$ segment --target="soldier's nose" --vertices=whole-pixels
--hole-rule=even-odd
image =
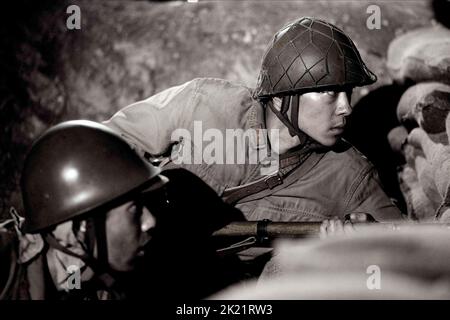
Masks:
[[[336,114],[341,116],[349,116],[352,112],[353,109],[352,108],[350,104],[349,99],[346,93],[344,92],[340,92],[339,95],[338,100],[337,104],[338,103],[336,110]]]
[[[141,230],[142,232],[146,232],[155,227],[156,223],[156,219],[155,218],[146,207],[143,207],[142,211],[143,210],[141,218]]]

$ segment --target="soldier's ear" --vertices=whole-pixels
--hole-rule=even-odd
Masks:
[[[84,243],[86,239],[87,225],[87,224],[86,220],[79,220],[75,222],[73,222],[73,225],[72,229],[73,233],[78,241]]]

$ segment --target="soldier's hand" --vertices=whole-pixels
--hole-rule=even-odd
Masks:
[[[321,225],[319,234],[320,238],[325,238],[331,235],[338,235],[351,233],[355,231],[353,224],[362,223],[371,223],[376,221],[371,214],[365,213],[351,213],[344,216],[344,222],[337,217],[332,217],[334,218],[324,220]]]
[[[321,239],[326,238],[330,236],[346,234],[353,232],[354,230],[352,223],[348,219],[344,222],[338,218],[336,217],[331,218],[333,219],[327,219],[323,221],[320,227],[320,231],[319,236]]]

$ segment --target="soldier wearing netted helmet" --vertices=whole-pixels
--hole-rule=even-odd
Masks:
[[[167,167],[183,167],[195,173],[210,185],[221,197],[241,210],[248,220],[299,221],[323,221],[335,216],[342,218],[353,213],[371,214],[378,221],[401,219],[402,215],[383,190],[375,168],[364,156],[342,138],[348,117],[352,113],[351,96],[353,87],[369,85],[376,81],[376,77],[364,63],[354,43],[342,30],[323,20],[311,17],[303,17],[289,24],[276,33],[263,56],[256,89],[250,89],[242,85],[221,79],[201,78],[165,90],[142,101],[137,102],[119,111],[104,124],[118,132],[146,159],[166,159],[161,163]],[[227,130],[256,130],[258,137],[264,136],[249,148],[248,154],[255,150],[267,150],[268,160],[278,157],[276,171],[269,173],[262,170],[266,162],[230,164],[226,162],[205,161],[194,163],[175,163],[174,159],[203,150],[205,141],[198,142],[193,139],[177,139],[172,133],[180,129],[187,131],[195,139],[198,122],[202,125],[203,132],[220,131],[225,138]],[[232,154],[234,141],[224,140],[224,158]]]
[[[306,17],[288,25],[276,33],[272,41],[269,45],[263,59],[255,95],[264,104],[270,98],[277,97],[281,99],[281,108],[275,108],[273,104],[268,104],[272,111],[288,128],[291,135],[296,135],[302,144],[309,140],[304,130],[300,129],[298,121],[302,95],[312,92],[326,93],[331,95],[347,97],[347,101],[343,101],[342,112],[343,116],[335,116],[339,128],[345,126],[345,118],[350,114],[351,110],[343,110],[350,107],[350,101],[353,87],[373,84],[377,78],[364,64],[356,47],[353,42],[344,32],[333,25],[322,20]],[[309,138],[315,138],[325,145],[333,145],[334,139],[327,139],[322,133],[322,136],[309,135]]]

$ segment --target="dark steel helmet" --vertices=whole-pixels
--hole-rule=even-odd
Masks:
[[[55,126],[44,133],[32,146],[25,160],[21,178],[21,188],[25,211],[24,232],[35,233],[108,204],[120,197],[139,191],[152,185],[157,179],[160,169],[149,164],[142,160],[120,136],[102,124],[84,120],[64,122]]]
[[[350,87],[367,85],[375,82],[377,78],[365,65],[354,43],[342,30],[331,24],[319,19],[308,17],[303,17],[278,31],[267,49],[263,59],[255,95],[259,98],[266,98],[274,96],[283,96],[307,92],[332,90],[338,87],[350,86]]]

